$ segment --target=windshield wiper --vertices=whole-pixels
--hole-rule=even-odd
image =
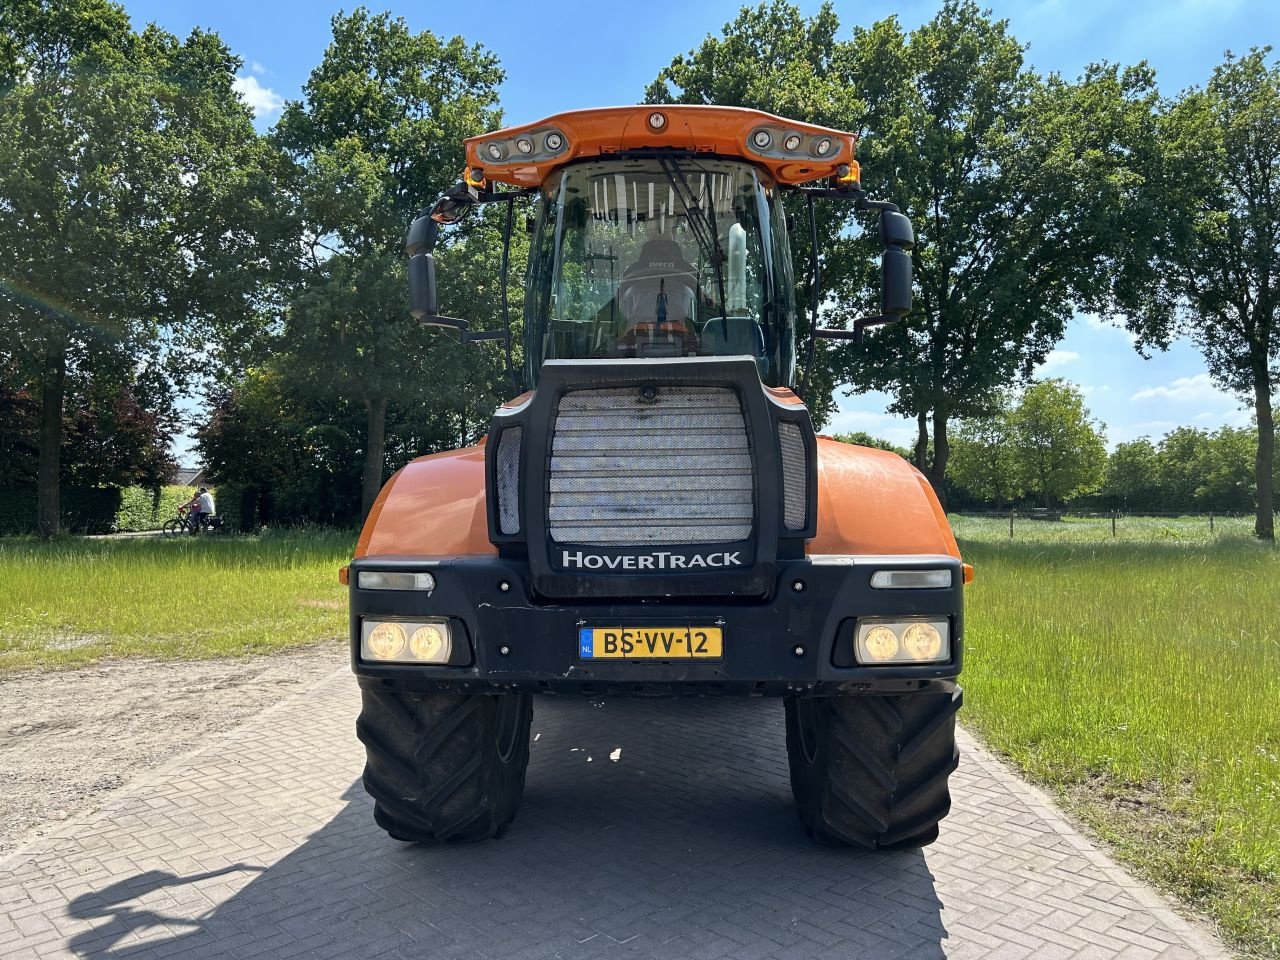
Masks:
[[[727,302],[723,271],[723,265],[726,258],[719,240],[715,222],[708,219],[705,211],[700,207],[683,171],[673,158],[661,157],[659,163],[672,189],[684,207],[688,223],[704,255],[708,257],[713,267],[719,299],[719,305],[722,323],[722,335],[727,338]],[[714,203],[711,210],[714,218]]]

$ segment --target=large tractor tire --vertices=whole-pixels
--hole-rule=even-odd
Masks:
[[[785,704],[788,754],[793,792],[805,830],[817,841],[832,845],[851,845],[869,849],[901,849],[925,846],[937,839],[938,825],[950,809],[948,778],[959,762],[955,738],[955,715],[961,704],[961,690],[951,682],[936,682],[915,693],[889,696],[870,695],[823,698],[788,697]]]
[[[410,842],[473,842],[500,836],[513,819],[523,790],[528,760],[532,702],[529,694],[477,695],[364,691],[356,733],[367,749],[363,785],[375,801],[374,820],[395,839]]]

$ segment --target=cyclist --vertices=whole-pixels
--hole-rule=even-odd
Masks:
[[[201,486],[196,497],[191,502],[191,527],[193,536],[208,524],[209,520],[215,513],[215,503],[213,497],[206,486]]]

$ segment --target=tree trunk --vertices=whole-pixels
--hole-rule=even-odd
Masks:
[[[947,502],[945,487],[945,472],[949,456],[949,442],[947,432],[947,415],[940,411],[935,411],[933,417],[933,459],[927,476],[942,507],[946,510]]]
[[[386,397],[369,397],[365,402],[367,414],[366,459],[363,475],[362,490],[362,519],[367,516],[382,486],[385,454],[385,424],[387,401]]]
[[[65,351],[55,348],[47,358],[41,389],[41,422],[39,452],[37,494],[37,522],[39,535],[46,540],[58,535],[60,524],[60,454],[62,439],[63,413],[66,373]]]
[[[915,450],[915,465],[922,473],[927,471],[928,467],[927,461],[928,445],[928,416],[926,410],[921,409],[917,414],[917,423],[918,435]]]
[[[1258,428],[1258,443],[1256,459],[1257,509],[1255,524],[1255,534],[1260,539],[1271,541],[1275,540],[1274,523],[1274,476],[1273,472],[1275,433],[1273,414],[1271,403],[1271,385],[1269,373],[1264,366],[1260,374],[1255,376],[1255,403]]]

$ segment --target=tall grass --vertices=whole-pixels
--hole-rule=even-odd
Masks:
[[[284,533],[252,538],[203,538],[90,540],[72,539],[43,543],[33,540],[0,540],[0,671],[47,666],[78,666],[108,657],[204,658],[265,652],[347,633],[345,591],[337,582],[337,569],[351,557],[354,533]]]
[[[966,595],[965,722],[1035,778],[1057,789],[1091,825],[1116,844],[1120,853],[1152,879],[1212,914],[1238,944],[1280,958],[1280,550],[1240,539],[1208,544],[1151,543],[985,542],[966,537],[960,525],[962,551],[978,572]]]
[[[1221,539],[1238,539],[1252,536],[1254,525],[1253,516],[1222,516],[1194,515],[1163,517],[1117,517],[1114,524],[1109,516],[1068,517],[1057,520],[1042,520],[1020,515],[1014,519],[1011,537],[1009,518],[991,516],[973,517],[953,514],[950,520],[957,537],[973,540],[1047,543],[1052,542],[1211,542]]]

